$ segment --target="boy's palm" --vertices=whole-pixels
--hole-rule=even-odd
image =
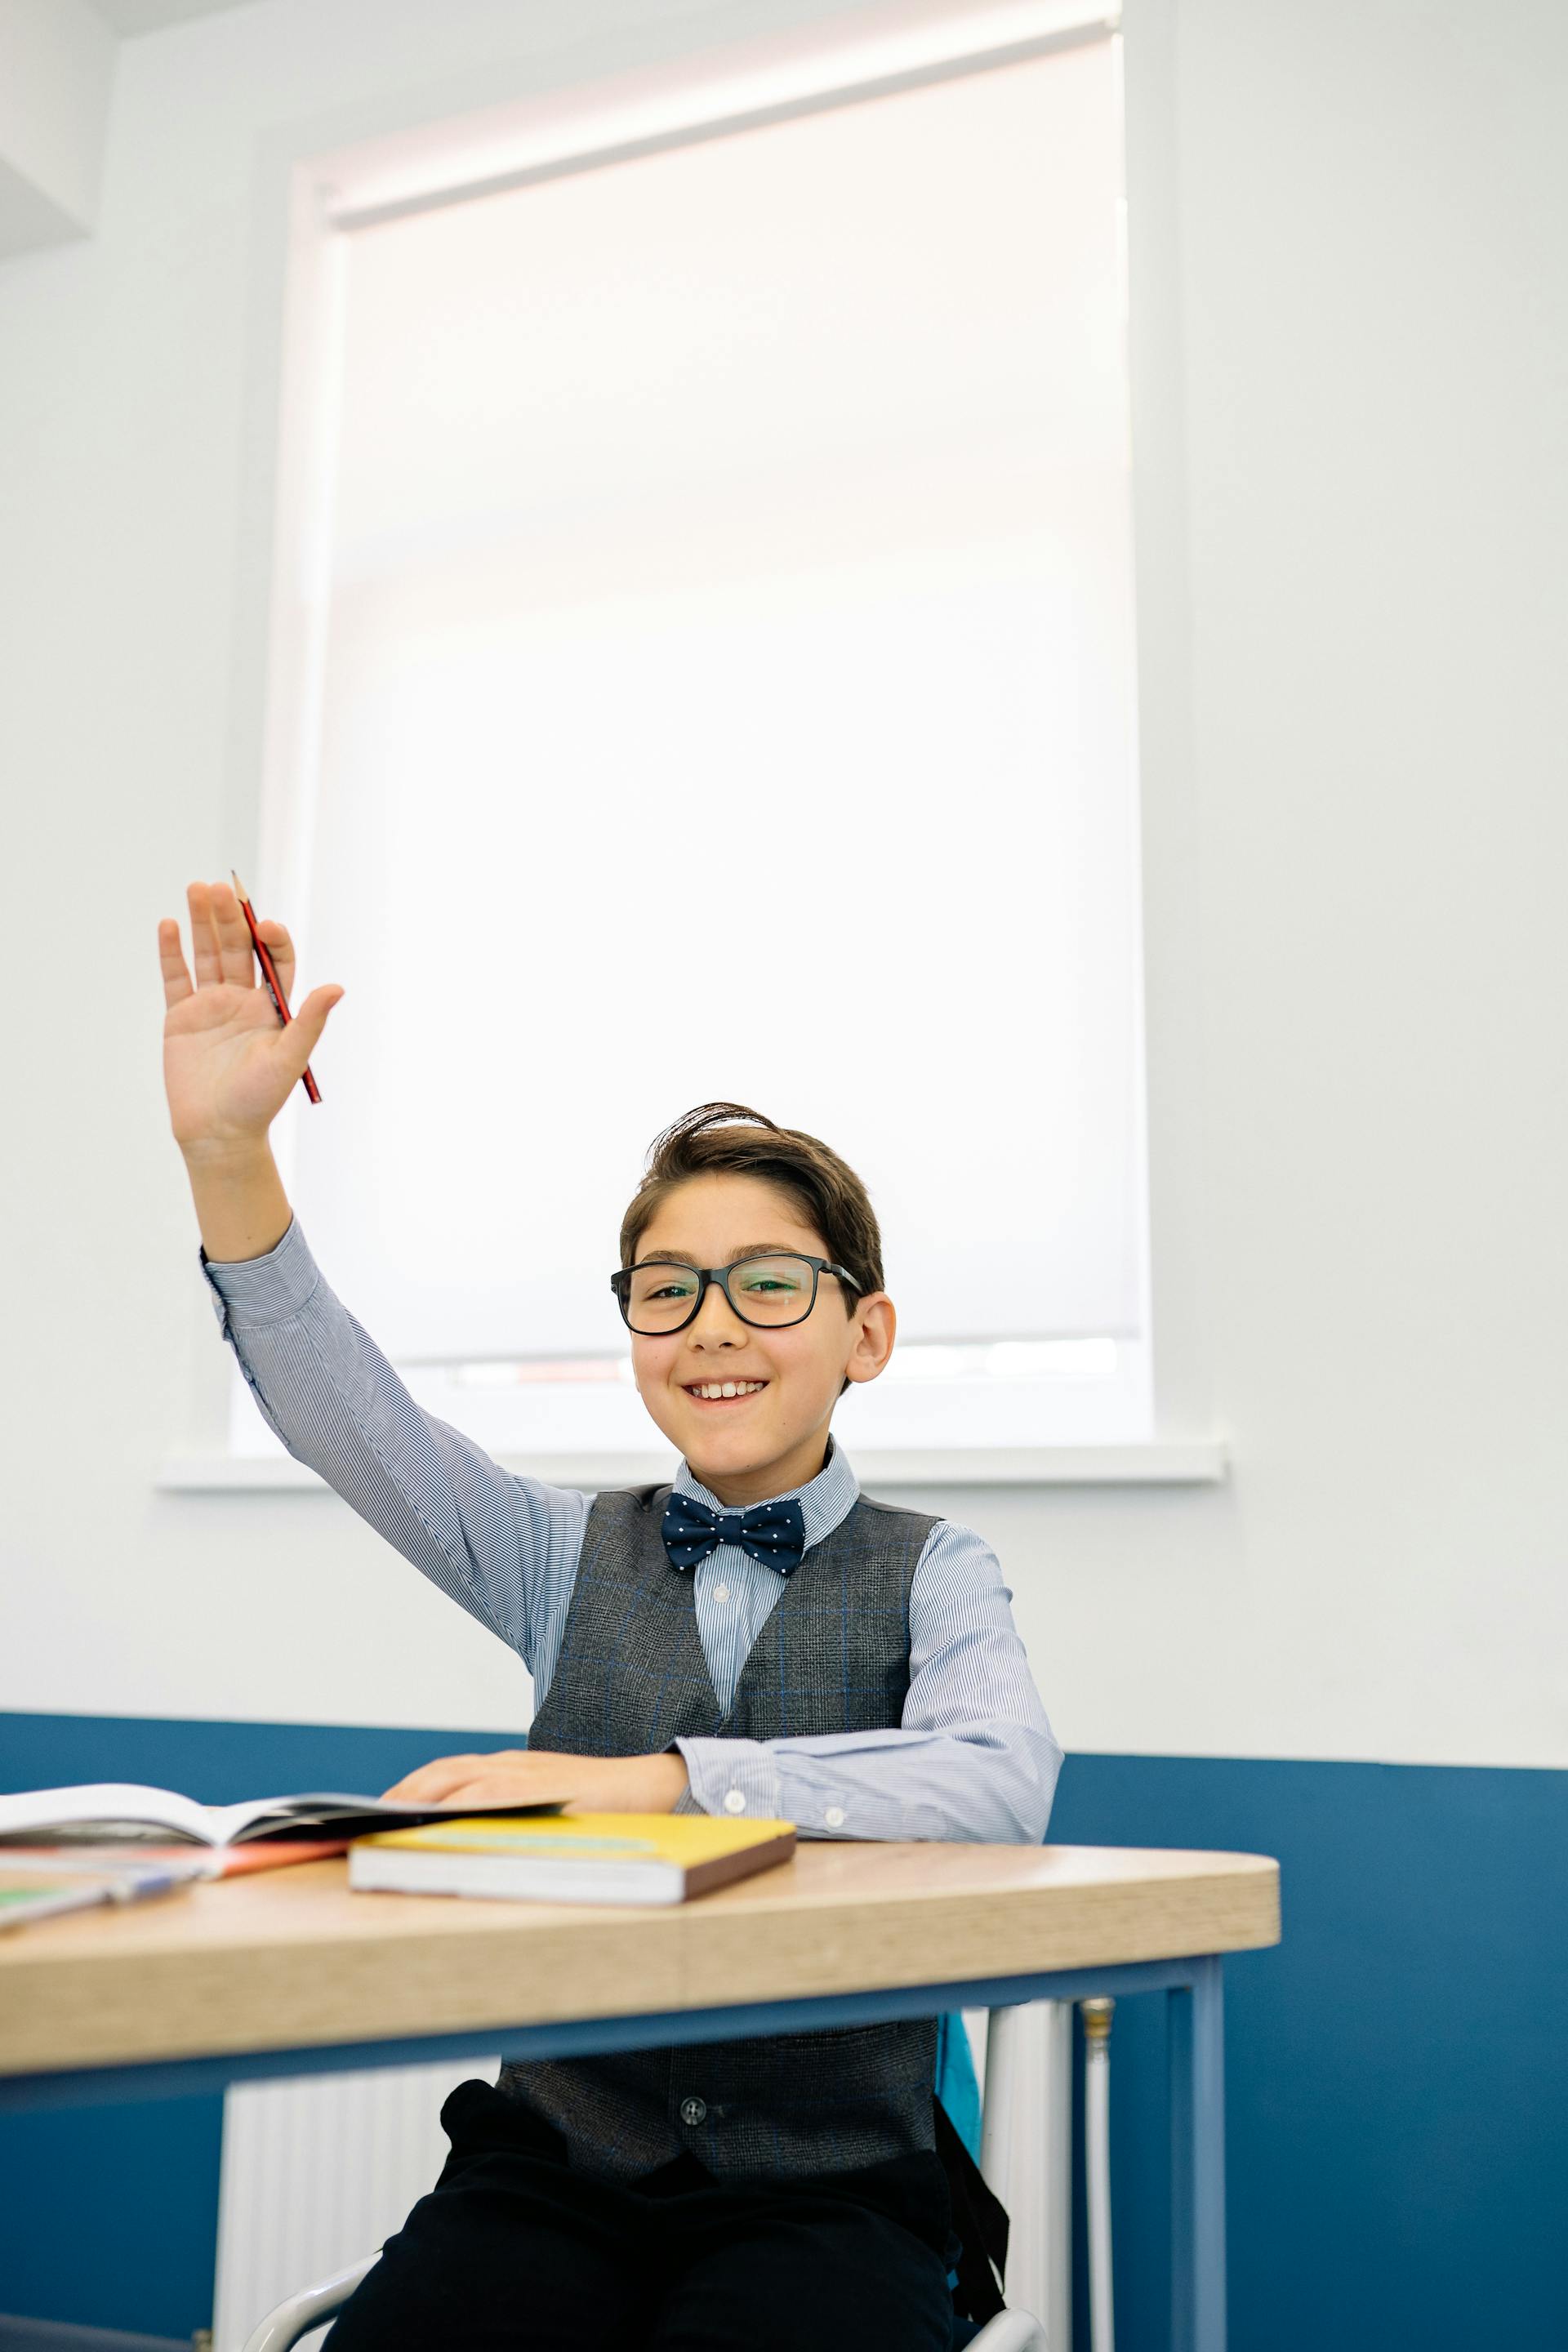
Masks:
[[[177,922],[167,919],[159,925],[160,958],[165,991],[164,1076],[174,1133],[182,1148],[233,1148],[259,1142],[301,1076],[342,989],[329,985],[314,990],[286,1026],[280,1023],[257,961],[242,908],[230,886],[192,883],[187,891],[196,977],[194,986],[184,960]],[[291,995],[296,957],[287,931],[279,922],[259,923],[286,1003]]]

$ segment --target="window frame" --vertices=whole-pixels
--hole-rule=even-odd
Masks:
[[[310,859],[329,558],[322,526],[337,391],[328,364],[348,227],[864,98],[1005,65],[1108,35],[1118,42],[1122,69],[1137,693],[1139,709],[1144,1062],[1142,1093],[1148,1191],[1143,1327],[1150,1338],[1152,1434],[1146,1442],[856,1451],[862,1475],[884,1485],[1217,1482],[1227,1475],[1229,1444],[1215,1416],[1202,1328],[1195,1250],[1201,1030],[1193,874],[1195,820],[1190,676],[1173,0],[1131,0],[1120,11],[1027,0],[999,7],[955,0],[939,20],[914,4],[832,24],[803,22],[781,69],[800,76],[802,53],[816,60],[817,87],[768,98],[791,43],[739,39],[641,71],[549,81],[553,58],[530,60],[539,88],[496,103],[493,79],[468,110],[447,91],[439,122],[408,126],[386,105],[361,109],[323,136],[320,122],[285,126],[266,143],[257,200],[266,234],[253,290],[244,553],[238,587],[237,718],[226,831],[240,843],[265,901],[300,904]],[[291,1460],[235,1453],[236,1405],[256,1412],[228,1351],[219,1379],[208,1349],[197,1351],[185,1446],[165,1463],[159,1485],[246,1488],[321,1483]],[[668,1471],[666,1451],[509,1460],[555,1483],[590,1486]],[[620,138],[574,144],[565,134],[596,101],[633,128]],[[753,93],[754,104],[708,113],[700,97],[704,71],[712,84]],[[298,1111],[278,1121],[273,1140],[287,1185]],[[863,69],[869,32],[893,63],[880,75]]]

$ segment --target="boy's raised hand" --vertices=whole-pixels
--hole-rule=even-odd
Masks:
[[[256,958],[244,912],[230,884],[194,882],[186,889],[196,975],[195,984],[184,962],[178,922],[167,918],[159,922],[159,948],[166,1005],[163,1064],[173,1131],[183,1151],[198,1153],[237,1151],[261,1143],[318,1045],[331,1011],[345,992],[334,983],[315,988],[297,1010],[291,1003],[296,957],[286,927],[270,919],[258,924],[293,1017],[288,1026],[280,1023]]]

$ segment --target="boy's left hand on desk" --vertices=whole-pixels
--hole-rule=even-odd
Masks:
[[[685,1760],[678,1752],[624,1758],[581,1757],[550,1751],[504,1750],[483,1754],[459,1755],[432,1760],[384,1791],[384,1800],[416,1804],[459,1803],[480,1807],[562,1802],[566,1812],[602,1811],[662,1813],[671,1811],[689,1782]]]

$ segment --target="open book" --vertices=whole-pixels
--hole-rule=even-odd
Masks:
[[[173,1791],[133,1784],[86,1784],[0,1796],[0,1843],[44,1843],[55,1844],[81,1839],[96,1843],[177,1841],[216,1849],[265,1843],[342,1843],[360,1835],[491,1811],[511,1814],[553,1813],[561,1810],[556,1803],[481,1808],[470,1804],[413,1806],[358,1795],[316,1794],[254,1800],[226,1806],[207,1806]]]

